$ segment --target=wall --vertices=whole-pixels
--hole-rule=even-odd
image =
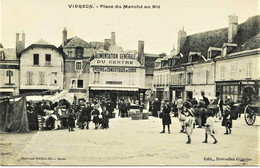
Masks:
[[[57,51],[53,49],[53,50],[49,48],[35,48],[27,50],[23,53],[22,54],[20,60],[20,89],[30,89],[34,90],[41,89],[63,89],[63,77],[64,67],[63,56]],[[27,72],[29,71],[33,72],[33,81],[32,85],[28,85],[27,82]],[[39,82],[40,78],[38,73],[43,72],[45,73],[45,84],[40,86]],[[33,54],[39,54],[39,65],[33,65]],[[51,54],[51,65],[45,65],[45,54]],[[57,74],[57,84],[53,84],[53,80],[51,76],[52,72],[56,72]]]
[[[220,81],[237,80],[245,80],[250,78],[255,80],[259,80],[260,78],[260,54],[256,54],[256,55],[245,56],[243,57],[239,57],[231,59],[227,59],[219,61],[216,62],[216,81]],[[248,75],[248,64],[251,64],[251,72],[250,70],[251,75]]]

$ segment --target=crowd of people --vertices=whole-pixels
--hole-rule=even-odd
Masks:
[[[204,92],[201,92],[201,98],[198,102],[195,98],[184,101],[180,97],[176,99],[173,105],[167,100],[160,102],[156,98],[155,100],[152,105],[153,105],[151,109],[153,117],[158,117],[162,118],[163,131],[159,133],[165,133],[165,127],[167,126],[169,135],[171,133],[170,130],[171,119],[170,114],[172,112],[174,113],[174,117],[178,117],[178,118],[181,123],[181,128],[180,133],[186,133],[188,139],[187,144],[191,144],[191,136],[196,124],[197,124],[199,128],[205,127],[205,139],[203,143],[208,143],[208,136],[211,136],[214,140],[215,145],[217,141],[214,135],[215,131],[214,124],[216,120],[222,120],[221,125],[225,127],[226,130],[225,135],[231,134],[232,121],[235,117],[233,112],[234,110],[234,103],[229,95],[226,97],[226,101],[224,103],[220,96],[216,99],[211,101],[206,97]]]
[[[126,99],[121,98],[115,105],[109,98],[96,98],[91,101],[87,102],[83,100],[78,102],[78,104],[75,103],[71,104],[64,100],[60,100],[59,102],[53,103],[51,101],[45,100],[35,103],[31,101],[27,101],[27,109],[28,113],[34,114],[42,116],[43,122],[42,129],[58,129],[63,127],[67,127],[69,131],[74,131],[74,128],[77,127],[83,129],[89,129],[89,125],[92,121],[94,124],[96,129],[100,128],[105,129],[109,129],[109,119],[115,117],[115,113],[113,113],[117,107],[118,111],[118,115],[122,117],[122,118],[127,117],[130,109],[130,102]]]
[[[177,117],[181,124],[181,128],[180,133],[186,133],[187,137],[187,144],[191,144],[191,138],[193,130],[197,124],[199,128],[205,127],[205,139],[203,143],[208,143],[208,136],[212,136],[215,145],[217,140],[214,134],[215,132],[214,124],[216,120],[222,120],[222,126],[224,126],[226,130],[225,135],[231,134],[232,122],[234,118],[233,109],[234,111],[234,103],[231,97],[227,96],[224,103],[220,96],[217,99],[209,101],[209,100],[202,91],[201,98],[198,102],[195,98],[184,101],[179,96],[173,104],[172,104],[167,100],[160,102],[156,98],[149,109],[154,117],[158,117],[162,119],[163,130],[159,133],[165,133],[166,126],[170,135],[170,126],[172,123],[170,115],[173,111],[174,117]],[[68,128],[68,131],[74,131],[75,127],[88,130],[91,122],[92,121],[94,125],[94,129],[109,129],[109,120],[115,117],[114,109],[115,111],[116,107],[119,111],[118,115],[122,117],[128,117],[131,104],[125,99],[121,99],[116,105],[109,98],[103,98],[101,99],[95,99],[91,102],[81,101],[77,104],[70,104],[64,100],[54,103],[50,101],[44,101],[36,103],[27,102],[27,108],[28,112],[35,111],[37,115],[41,115],[44,121],[43,124],[43,128],[57,129],[63,127]],[[140,112],[143,107],[141,103],[140,108]]]

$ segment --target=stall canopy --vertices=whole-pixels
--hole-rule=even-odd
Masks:
[[[9,99],[3,100],[5,101],[0,102],[0,131],[3,132],[28,132],[29,130],[28,120],[27,116],[26,105],[26,99],[27,98],[23,97],[17,101],[15,101],[11,103],[10,104]]]
[[[74,94],[69,93],[67,90],[64,90],[59,93],[56,93],[56,94],[47,98],[47,100],[49,100],[53,102],[53,103],[58,102],[63,99],[67,100],[70,104],[72,104],[74,99]]]

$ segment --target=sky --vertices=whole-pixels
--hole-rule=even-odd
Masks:
[[[25,32],[26,36],[25,43],[26,47],[35,42],[42,39],[58,47],[62,41],[62,30],[66,27],[68,34],[68,38],[77,36],[88,42],[93,41],[103,41],[110,38],[111,32],[116,32],[116,44],[126,50],[137,50],[139,40],[145,41],[145,52],[157,54],[164,52],[168,54],[173,49],[173,45],[177,46],[177,33],[183,26],[188,35],[211,30],[228,27],[228,15],[237,15],[239,23],[245,22],[248,18],[260,14],[259,0],[0,0],[0,32],[0,41],[5,48],[15,48],[15,34]],[[160,8],[152,9],[127,9],[95,8],[101,5],[135,5],[140,5],[144,6],[159,5]],[[85,8],[81,9],[77,8],[69,8],[70,4],[95,5],[93,9]]]

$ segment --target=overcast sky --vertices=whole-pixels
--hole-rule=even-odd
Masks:
[[[68,31],[68,37],[78,36],[88,42],[93,41],[102,41],[110,36],[110,32],[116,32],[116,44],[123,47],[124,50],[132,49],[137,51],[138,40],[145,40],[145,53],[161,53],[166,51],[167,55],[176,43],[178,30],[183,26],[188,35],[201,32],[227,27],[228,25],[228,16],[235,13],[239,18],[239,23],[244,22],[247,18],[259,14],[258,0],[40,0],[4,0],[0,0],[1,8],[1,32],[0,41],[5,48],[15,48],[15,34],[25,32],[26,34],[26,47],[42,38],[52,44],[59,46],[62,41],[62,30],[66,27]],[[160,5],[160,9],[103,9],[99,8],[91,9],[72,9],[67,6],[71,4],[76,4],[113,5]]]

